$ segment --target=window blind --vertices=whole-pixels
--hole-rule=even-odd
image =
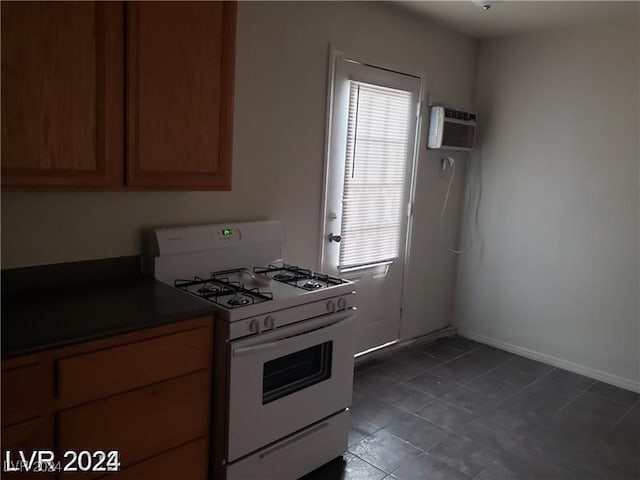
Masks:
[[[408,153],[410,138],[412,93],[355,81],[350,81],[350,87],[344,184],[342,203],[342,222],[339,264],[341,270],[391,261],[398,257],[406,205],[406,188]]]

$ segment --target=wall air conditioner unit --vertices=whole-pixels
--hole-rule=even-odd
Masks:
[[[464,151],[471,151],[474,147],[476,133],[477,119],[477,114],[443,106],[432,106],[431,111],[428,142],[428,148]]]

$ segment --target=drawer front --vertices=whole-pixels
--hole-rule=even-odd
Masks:
[[[150,480],[169,479],[192,480],[208,480],[209,458],[208,453],[208,441],[203,438],[179,447],[126,468],[114,476],[118,480]],[[111,478],[111,475],[99,478]]]
[[[210,367],[212,347],[212,326],[205,328],[200,328],[179,333],[59,360],[57,364],[58,378],[57,390],[62,408],[76,405],[141,387]]]
[[[7,478],[18,480],[35,479],[44,480],[53,478],[55,474],[51,473],[37,472],[15,472],[7,473],[7,465],[5,464],[8,455],[12,463],[11,467],[16,467],[20,459],[18,451],[20,450],[24,451],[28,460],[30,455],[36,450],[53,450],[53,423],[51,417],[46,418],[38,417],[28,421],[12,425],[8,427],[2,428],[1,435],[2,450],[3,454],[2,461],[3,470]]]
[[[330,418],[323,420],[281,440],[253,454],[226,466],[226,480],[295,480],[335,458],[343,454],[347,448],[347,440],[349,428],[349,411],[343,411]]]
[[[62,450],[120,450],[122,468],[202,437],[206,437],[209,429],[211,371],[202,371],[63,411],[58,414],[59,436],[59,444]]]
[[[1,377],[2,399],[2,427],[34,418],[41,414],[47,399],[52,397],[52,373],[47,379],[42,363],[33,363],[13,368],[3,368]]]
[[[2,428],[2,450],[16,450],[20,449],[29,451],[37,449],[40,450],[53,450],[53,425],[51,420],[42,417],[38,417],[33,419],[6,427]]]

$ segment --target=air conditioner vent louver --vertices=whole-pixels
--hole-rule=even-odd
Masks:
[[[428,148],[462,151],[469,151],[473,150],[475,141],[477,121],[477,115],[474,113],[454,108],[434,105],[431,109],[428,144]]]
[[[476,121],[476,116],[475,114],[459,110],[445,108],[444,113],[446,118],[450,118],[455,119],[467,121]]]

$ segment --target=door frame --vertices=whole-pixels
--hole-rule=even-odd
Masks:
[[[401,288],[401,313],[404,307],[405,297],[405,286],[408,276],[408,264],[410,259],[414,212],[418,165],[420,154],[419,148],[422,143],[422,121],[426,103],[426,79],[424,73],[392,63],[360,55],[352,55],[329,44],[326,108],[325,131],[325,139],[322,198],[320,208],[320,221],[319,225],[321,237],[319,244],[317,270],[321,271],[324,263],[325,243],[324,235],[327,221],[326,215],[328,198],[330,159],[333,121],[333,104],[336,63],[339,58],[367,66],[415,77],[419,80],[419,86],[415,141],[413,146],[412,163],[410,170],[411,174],[409,189],[409,207],[404,250],[405,254],[401,262],[403,270]],[[398,328],[397,339],[401,340],[402,324],[402,312]]]

